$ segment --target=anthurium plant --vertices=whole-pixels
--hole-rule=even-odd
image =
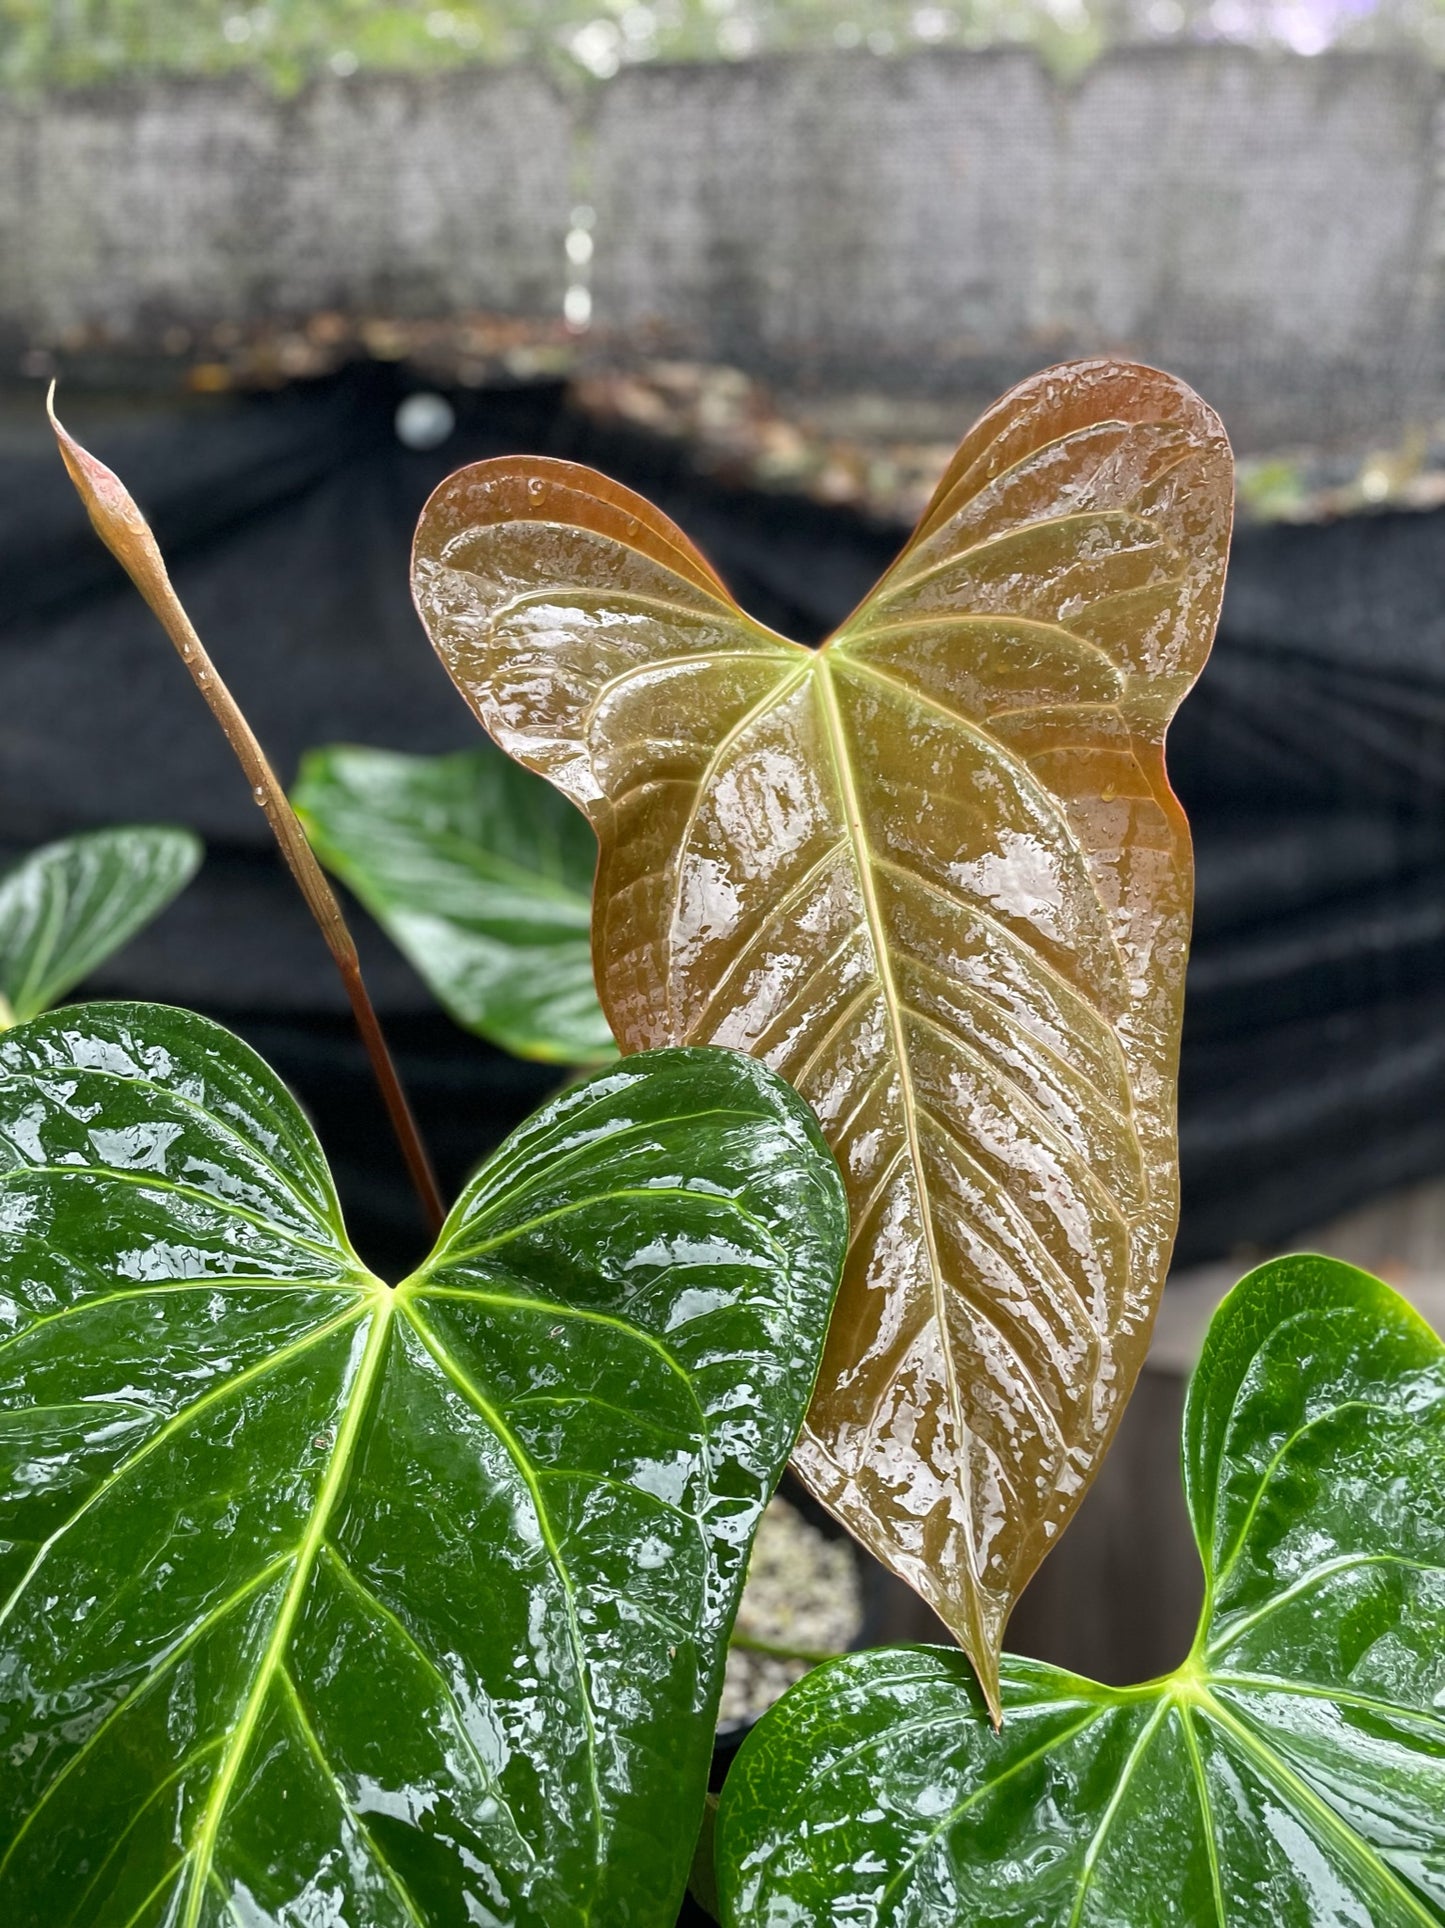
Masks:
[[[1002,1731],[995,1734],[976,1684],[958,1653],[923,1647],[865,1653],[814,1671],[752,1732],[725,1786],[715,1836],[721,1915],[726,1924],[1054,1924],[1198,1925],[1202,1928],[1416,1928],[1445,1921],[1445,1346],[1391,1289],[1341,1262],[1307,1258],[1278,1260],[1247,1277],[1217,1311],[1189,1388],[1184,1430],[1184,1484],[1207,1587],[1195,1645],[1174,1673],[1137,1687],[1108,1688],[1029,1661],[1004,1662]]]
[[[126,826],[81,834],[34,850],[0,876],[0,1029],[33,1018],[57,1003],[164,910],[192,878],[203,855],[199,840],[187,830],[170,826]]]
[[[1217,1317],[1190,1392],[1184,1472],[1209,1591],[1196,1648],[1166,1681],[1108,1689],[1000,1654],[1009,1609],[1096,1472],[1145,1353],[1177,1214],[1174,1083],[1191,892],[1188,831],[1163,771],[1164,729],[1207,655],[1221,593],[1232,493],[1220,424],[1184,385],[1152,370],[1099,361],[1051,370],[1008,394],[967,437],[898,563],[824,647],[808,651],[748,619],[686,536],[645,501],[589,470],[532,457],[478,465],[443,484],[419,524],[413,587],[432,641],[494,741],[443,759],[337,745],[308,757],[290,802],[171,590],[158,549],[120,481],[55,425],[72,479],[220,721],[338,964],[434,1240],[407,1278],[378,1279],[351,1249],[321,1147],[291,1097],[244,1043],[197,1015],[143,1004],[40,1009],[76,978],[17,939],[26,993],[0,1048],[0,1919],[29,1928],[671,1927],[684,1889],[728,1928],[835,1923],[1072,1928],[1445,1921],[1445,1368],[1439,1343],[1385,1286],[1325,1260],[1279,1262],[1246,1280]],[[826,1507],[939,1610],[960,1647],[858,1653],[808,1673],[750,1735],[714,1809],[703,1807],[722,1666],[755,1526],[788,1457]],[[584,1070],[448,1202],[440,1198],[320,860],[381,921],[459,1023],[509,1050]]]

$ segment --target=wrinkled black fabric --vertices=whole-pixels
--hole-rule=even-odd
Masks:
[[[1215,656],[1170,737],[1170,772],[1195,826],[1199,889],[1181,1079],[1182,1262],[1279,1240],[1374,1193],[1445,1170],[1445,514],[1381,515],[1324,526],[1247,530],[1238,537]],[[78,391],[60,398],[75,430],[123,473],[153,519],[183,599],[285,776],[306,746],[342,739],[431,752],[474,742],[474,725],[426,647],[406,589],[409,536],[428,490],[462,461],[524,449],[588,462],[648,494],[688,529],[753,614],[802,640],[825,634],[867,591],[904,533],[796,499],[761,495],[694,472],[680,447],[589,421],[553,386],[456,394],[457,432],[435,453],[410,453],[395,439],[393,413],[409,377],[374,366],[275,394],[206,405],[157,401],[122,412]],[[20,390],[0,407],[0,863],[34,842],[100,823],[160,818],[194,823],[210,849],[200,880],[170,914],[95,980],[96,991],[181,1001],[230,1022],[276,1062],[318,1119],[363,1246],[379,1263],[400,1264],[417,1246],[413,1212],[324,951],[270,853],[264,825],[212,724],[150,618],[91,535],[40,425],[38,392]],[[539,1100],[556,1074],[512,1062],[452,1029],[383,938],[363,931],[369,974],[448,1185]]]

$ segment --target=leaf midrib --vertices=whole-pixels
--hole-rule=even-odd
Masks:
[[[919,1219],[929,1271],[931,1295],[956,1443],[956,1457],[968,1529],[963,1535],[973,1608],[976,1614],[981,1585],[973,1533],[975,1518],[969,1446],[970,1439],[946,1316],[943,1273],[936,1243],[920,1137],[911,1065],[903,1025],[903,1006],[893,978],[891,955],[873,877],[871,853],[852,769],[851,758],[826,652],[816,658],[815,680],[839,790],[900,1082],[903,1123],[919,1208]]]
[[[330,1518],[349,1477],[357,1438],[383,1363],[394,1311],[394,1294],[379,1288],[374,1296],[365,1348],[346,1392],[346,1408],[331,1449],[324,1474],[294,1558],[292,1572],[248,1694],[223,1755],[190,1850],[191,1875],[181,1928],[198,1928],[204,1886],[213,1869],[216,1845],[228,1802],[272,1686],[283,1667],[294,1626],[325,1540]]]

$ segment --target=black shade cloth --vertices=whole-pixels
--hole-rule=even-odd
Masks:
[[[1251,529],[1238,536],[1215,656],[1171,734],[1170,772],[1195,826],[1199,889],[1181,1083],[1184,1263],[1279,1239],[1377,1192],[1445,1169],[1445,515],[1379,515],[1321,527]],[[650,495],[689,531],[754,615],[803,641],[821,637],[865,594],[905,533],[797,499],[760,495],[697,473],[680,447],[589,421],[557,386],[453,394],[457,430],[436,452],[412,453],[396,440],[394,409],[414,380],[401,369],[367,365],[324,383],[206,404],[61,395],[73,428],[124,475],[154,522],[183,600],[285,777],[308,745],[344,740],[431,752],[475,742],[475,726],[432,656],[408,600],[409,536],[428,490],[462,461],[524,449],[588,462]],[[230,1023],[276,1063],[319,1122],[363,1250],[378,1264],[404,1264],[421,1234],[325,952],[275,860],[246,785],[155,624],[91,534],[44,430],[35,389],[0,397],[0,863],[39,841],[107,822],[166,819],[194,824],[209,845],[202,876],[170,914],[94,979],[93,991],[183,1002]],[[453,1029],[379,933],[361,928],[367,971],[448,1186],[540,1099],[557,1074],[511,1061]]]

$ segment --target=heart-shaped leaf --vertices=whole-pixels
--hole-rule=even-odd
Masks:
[[[292,799],[318,855],[380,922],[458,1023],[519,1056],[579,1064],[608,1061],[617,1054],[593,985],[589,915],[597,846],[584,820],[548,786],[493,749],[428,758],[339,745],[307,754]]]
[[[127,826],[83,834],[34,850],[0,880],[0,1010],[8,1004],[11,1022],[24,1021],[49,1008],[163,910],[192,878],[203,853],[198,839],[183,829],[160,826]]]
[[[825,1923],[1053,1928],[1408,1928],[1445,1922],[1445,1347],[1389,1288],[1337,1261],[1278,1260],[1244,1280],[1217,1314],[1190,1390],[1185,1433],[1186,1489],[1208,1583],[1196,1648],[1176,1673],[1142,1687],[1114,1690],[1025,1661],[1004,1662],[1006,1724],[995,1736],[959,1655],[922,1647],[852,1657],[806,1676],[751,1735],[727,1781],[719,1820],[717,1868],[729,1928]]]
[[[155,1006],[98,1005],[39,1018],[0,1039],[0,1914],[7,1928],[313,1928],[455,1928],[455,1924],[671,1924],[697,1835],[724,1651],[754,1524],[785,1459],[809,1393],[846,1233],[841,1183],[804,1105],[761,1067],[732,1053],[691,1051],[640,1057],[573,1088],[519,1129],[467,1189],[427,1263],[393,1291],[349,1249],[321,1151],[291,1098],[244,1044],[201,1018]]]
[[[1007,395],[966,438],[905,551],[860,610],[816,653],[770,633],[744,615],[685,536],[643,500],[585,469],[532,458],[481,463],[444,482],[422,514],[413,566],[417,605],[451,674],[501,747],[553,781],[589,815],[601,843],[592,940],[603,1004],[623,1049],[714,1041],[753,1051],[808,1097],[846,1175],[854,1242],[816,1398],[794,1463],[822,1500],[943,1614],[992,1691],[1007,1611],[1089,1484],[1141,1361],[1176,1222],[1175,1072],[1192,884],[1187,826],[1163,774],[1163,732],[1209,649],[1222,588],[1232,496],[1229,451],[1218,421],[1182,383],[1144,368],[1085,362],[1041,375]]]

